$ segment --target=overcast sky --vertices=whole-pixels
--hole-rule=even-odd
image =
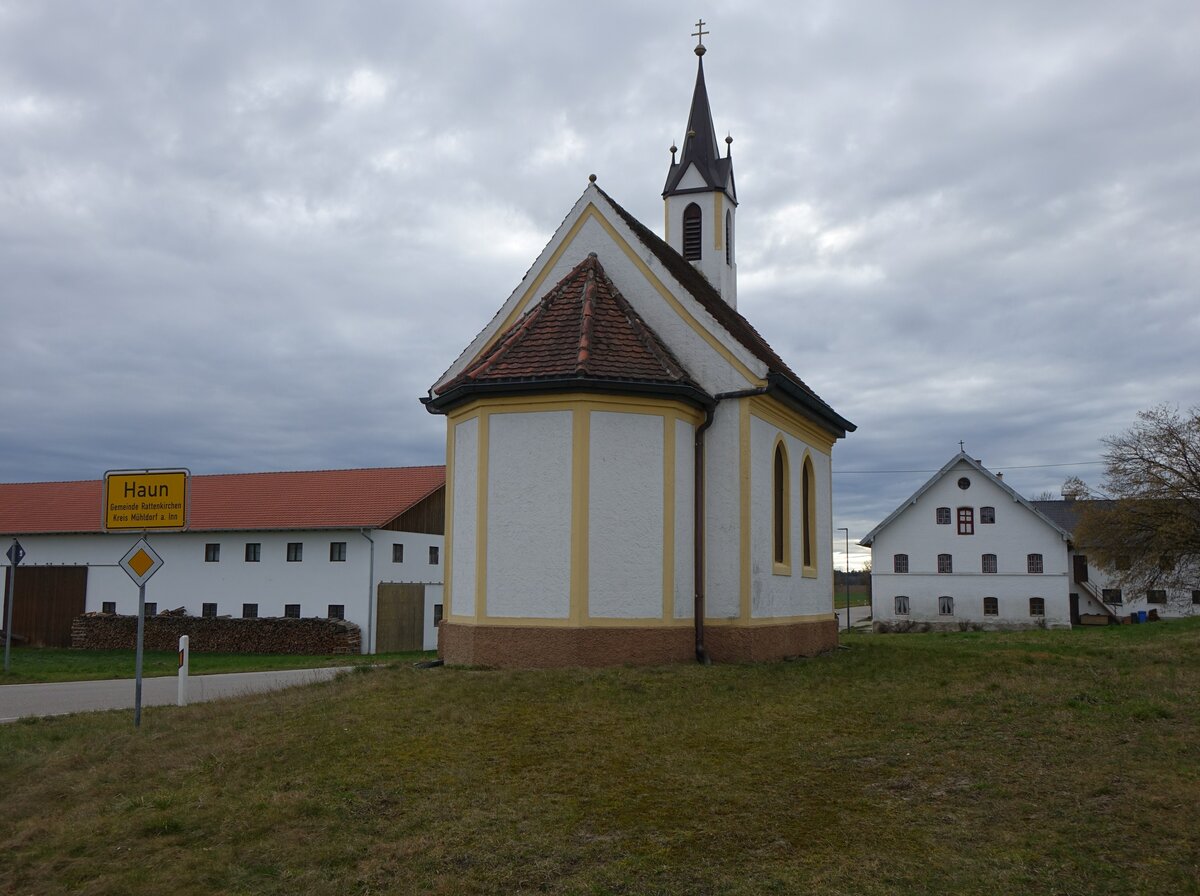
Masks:
[[[695,75],[694,20],[706,20],[706,78],[719,137],[731,132],[739,199],[739,308],[821,397],[859,427],[834,449],[835,520],[856,541],[929,477],[939,467],[964,445],[1026,496],[1057,489],[1070,473],[1100,484],[1101,438],[1128,428],[1140,408],[1200,404],[1200,3],[1179,2],[739,2],[686,10],[677,4],[522,2],[0,2],[0,482],[99,478],[107,468],[182,466],[204,473],[443,463],[445,418],[428,415],[417,401],[508,296],[595,172],[606,192],[658,232],[670,143],[681,140]]]

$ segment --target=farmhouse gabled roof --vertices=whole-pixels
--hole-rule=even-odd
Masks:
[[[870,547],[878,533],[887,527],[910,506],[915,504],[922,495],[960,463],[965,462],[977,472],[992,482],[1011,497],[1014,502],[1023,506],[1032,514],[1057,532],[1064,541],[1070,541],[1071,533],[1036,508],[1033,503],[1023,497],[997,476],[989,471],[976,459],[971,457],[964,452],[959,452],[923,485],[886,518],[859,541],[860,546]]]
[[[595,253],[591,253],[507,330],[483,354],[442,387],[426,403],[438,410],[479,392],[608,387],[624,390],[638,388],[678,395],[701,404],[711,404],[711,400],[652,329],[631,306],[608,277]]]
[[[445,466],[438,466],[234,474],[200,475],[190,477],[189,531],[223,531],[381,528],[445,485]],[[0,484],[0,533],[11,535],[97,533],[102,531],[103,480]]]

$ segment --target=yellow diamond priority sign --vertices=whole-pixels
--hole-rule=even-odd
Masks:
[[[142,586],[163,564],[163,560],[143,538],[137,542],[126,554],[121,560],[119,564],[138,586]]]

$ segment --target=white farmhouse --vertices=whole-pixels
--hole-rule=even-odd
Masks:
[[[343,618],[360,626],[363,652],[434,648],[442,600],[445,467],[414,467],[194,476],[190,480],[190,517],[188,531],[152,534],[147,538],[165,563],[147,584],[147,613],[182,607],[193,616]],[[6,542],[16,536],[27,554],[17,571],[12,631],[27,643],[69,647],[72,618],[86,611],[136,615],[139,592],[117,563],[140,535],[102,531],[102,480],[68,482],[0,484],[0,530]]]
[[[690,659],[749,660],[817,653],[837,645],[832,605],[830,456],[834,442],[854,428],[800,379],[737,310],[735,230],[737,199],[729,150],[720,154],[700,60],[683,148],[674,148],[664,190],[665,240],[657,236],[591,182],[499,312],[430,389],[426,407],[447,417],[447,537],[446,614],[439,648],[448,662],[522,666],[652,663]]]
[[[1086,617],[1112,617],[1096,588],[1088,586],[1085,560],[1082,585],[1075,579],[1069,531],[962,451],[859,542],[872,549],[872,613],[882,627],[916,623],[934,627],[955,628],[972,625],[994,628],[1041,626],[1068,627]]]

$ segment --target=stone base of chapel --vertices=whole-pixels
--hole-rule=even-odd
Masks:
[[[514,668],[592,667],[630,665],[656,665],[695,661],[695,635],[693,627],[560,627],[474,625],[442,621],[438,634],[438,656],[448,664]],[[825,620],[754,626],[710,625],[705,627],[705,643],[712,661],[727,663],[775,661],[798,656],[812,656],[835,649],[839,640],[836,618]]]

